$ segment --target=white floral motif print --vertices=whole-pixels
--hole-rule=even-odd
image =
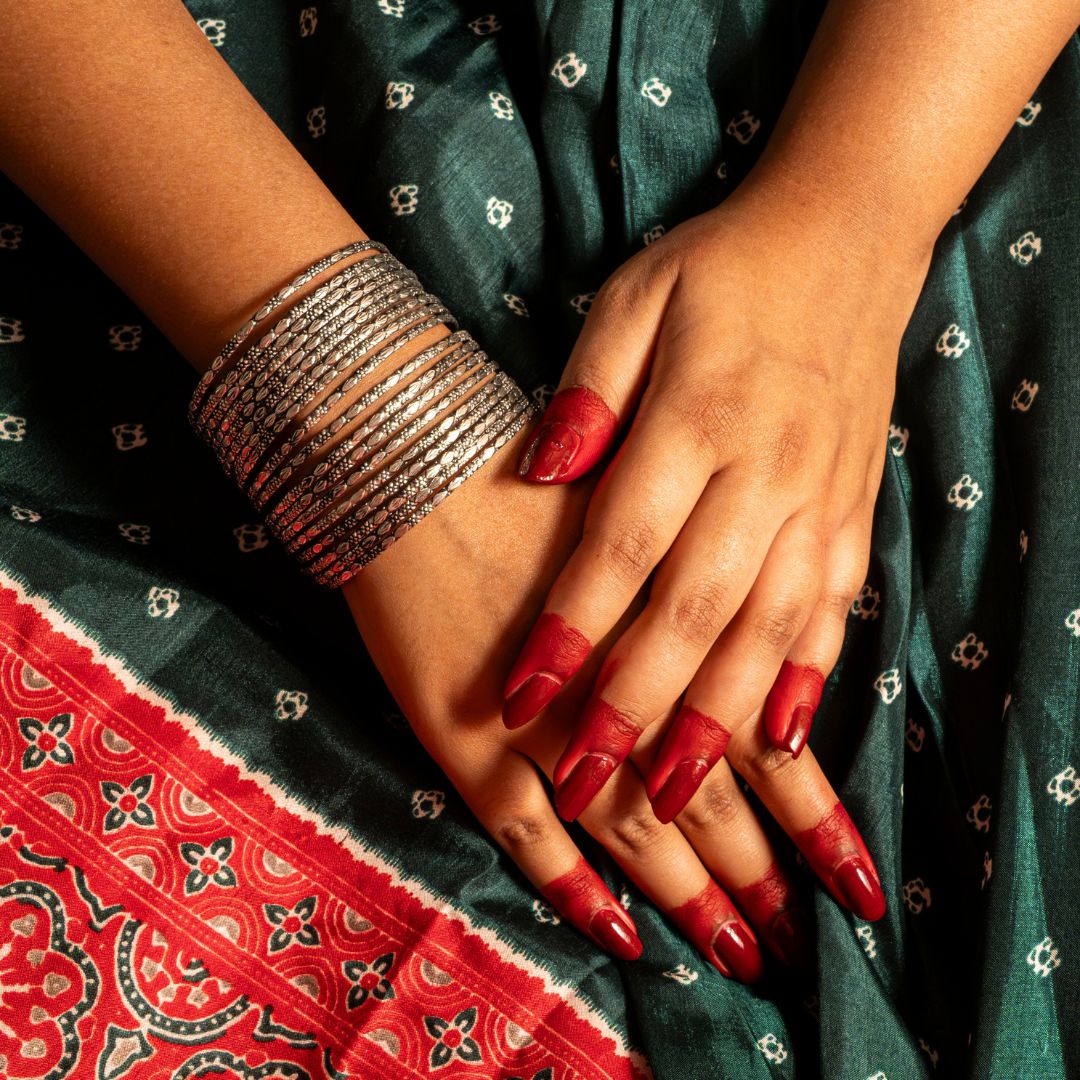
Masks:
[[[915,878],[904,885],[902,892],[904,903],[912,913],[919,914],[926,908],[930,907],[932,902],[931,891],[921,878]]]
[[[984,794],[979,796],[975,803],[966,811],[966,819],[979,832],[989,833],[992,805],[988,796]]]
[[[532,908],[533,914],[537,922],[544,924],[559,925],[562,920],[551,905],[539,899],[534,899],[532,903]]]
[[[876,943],[871,925],[856,927],[856,935],[862,944],[865,954],[872,959],[876,958]]]
[[[920,1038],[917,1041],[919,1047],[929,1058],[933,1067],[936,1068],[938,1063],[939,1057],[938,1051],[932,1049],[924,1039]]]
[[[963,474],[960,478],[950,489],[947,496],[947,501],[965,511],[970,511],[983,496],[984,492],[976,481],[968,474]]]
[[[727,177],[727,167],[726,162],[720,162],[715,170],[715,174],[719,180],[726,181]]]
[[[1053,970],[1060,966],[1061,960],[1051,938],[1048,936],[1031,949],[1025,960],[1033,969],[1035,973],[1044,978],[1050,975]]]
[[[1017,263],[1024,266],[1028,265],[1041,254],[1042,240],[1033,231],[1027,231],[1009,246],[1009,253]]]
[[[274,715],[279,721],[292,721],[299,720],[306,714],[308,707],[308,694],[302,691],[279,689],[274,698],[275,711]]]
[[[905,737],[906,743],[911,750],[916,753],[921,752],[925,738],[925,729],[911,718],[907,718],[906,722]]]
[[[0,344],[5,344],[18,343],[25,340],[21,320],[8,317],[0,317]]]
[[[895,668],[882,672],[875,680],[873,687],[879,694],[885,704],[891,704],[900,694],[902,687],[902,682],[899,670]]]
[[[768,1033],[757,1041],[757,1046],[767,1061],[779,1064],[785,1060],[789,1054],[773,1033]]]
[[[983,876],[981,882],[980,888],[984,890],[991,880],[993,867],[992,858],[989,851],[985,851],[983,858]]]
[[[1080,607],[1069,613],[1064,622],[1065,626],[1072,632],[1073,636],[1080,637]],[[0,438],[3,438],[3,427],[0,427]],[[2,417],[0,417],[0,422],[2,422]]]
[[[119,523],[118,530],[123,538],[128,541],[135,544],[144,545],[149,544],[150,540],[150,526],[145,524],[127,523]]]
[[[326,123],[325,106],[320,105],[313,108],[306,114],[306,122],[309,133],[313,139],[322,137],[325,133],[326,129]]]
[[[41,520],[41,513],[28,508],[12,505],[10,507],[11,516],[15,521],[35,523]]]
[[[909,430],[908,428],[890,424],[888,440],[890,450],[894,456],[899,457],[903,456],[907,447],[909,436]]]
[[[1058,803],[1068,807],[1080,800],[1080,777],[1073,766],[1068,766],[1052,778],[1048,784],[1046,790]]]
[[[433,819],[438,818],[445,808],[445,793],[438,790],[417,790],[412,793],[411,801],[412,815],[417,818],[428,818]]]
[[[643,243],[647,246],[664,235],[665,229],[663,225],[657,224],[649,230],[643,236]]]
[[[0,249],[6,249],[13,250],[19,247],[22,239],[23,231],[23,226],[12,223],[0,223]]]
[[[197,21],[197,25],[203,32],[207,39],[213,46],[219,48],[225,43],[226,21],[221,19],[204,18]]]
[[[618,155],[613,153],[609,160],[609,164],[617,176],[620,175],[620,169]]]
[[[392,81],[387,83],[385,94],[385,105],[387,109],[406,109],[413,102],[415,91],[415,85],[411,83],[402,81]]]
[[[585,74],[588,66],[584,61],[580,60],[575,52],[569,52],[559,57],[555,62],[550,73],[555,77],[565,86],[569,88],[575,86]]]
[[[265,548],[269,542],[264,525],[260,523],[252,523],[239,525],[232,530],[240,551],[245,553]]]
[[[1030,99],[1025,105],[1015,122],[1021,126],[1028,127],[1032,125],[1041,111],[1042,104]]]
[[[961,641],[954,645],[951,654],[951,659],[959,664],[965,669],[977,669],[988,656],[988,650],[983,642],[977,639],[973,632],[967,634]]]
[[[529,313],[525,304],[521,297],[511,293],[503,293],[502,297],[508,308],[514,315],[521,317],[529,317]]]
[[[405,0],[377,0],[377,5],[380,11],[385,15],[399,18],[403,17],[405,5]]]
[[[876,620],[880,614],[880,593],[868,584],[864,584],[858,595],[851,605],[851,613],[864,620]]]
[[[1039,384],[1023,378],[1011,397],[1011,409],[1025,412],[1029,410],[1039,389]]]
[[[512,101],[507,95],[499,91],[490,91],[488,95],[489,100],[492,111],[496,118],[503,120],[509,121],[514,118],[514,110]]]
[[[665,107],[669,100],[672,92],[671,87],[666,85],[658,78],[654,76],[647,79],[641,88],[640,93],[659,107]]]
[[[116,449],[123,451],[128,451],[148,444],[148,439],[142,423],[123,423],[113,426],[111,430],[115,440]]]
[[[315,33],[317,25],[317,10],[315,6],[310,6],[302,9],[299,14],[300,37],[308,37]]]
[[[141,344],[142,330],[141,325],[130,325],[123,324],[109,327],[109,344],[116,351],[120,352],[137,350]]]
[[[667,977],[684,985],[690,985],[698,979],[699,975],[697,971],[688,968],[687,964],[681,963],[673,969],[662,973],[664,977]]]
[[[761,124],[760,120],[751,114],[750,110],[743,110],[740,115],[731,119],[724,130],[742,144],[748,144],[760,128]]]
[[[885,1073],[881,1071],[879,1071],[866,1078],[866,1080],[888,1080],[888,1079]]]
[[[487,14],[472,20],[468,25],[473,32],[479,36],[485,36],[498,31],[502,28],[495,14]]]
[[[172,618],[178,610],[180,605],[180,599],[179,592],[173,588],[154,586],[149,589],[147,596],[147,612],[150,617],[168,619]]]
[[[513,204],[493,196],[487,200],[486,209],[486,216],[489,223],[500,229],[505,229],[512,219]]]
[[[391,211],[397,216],[402,216],[412,214],[416,211],[418,200],[418,184],[398,184],[391,188],[388,193]]]
[[[555,388],[552,384],[543,384],[533,389],[531,396],[541,410],[546,409],[547,406],[554,394]]]
[[[596,296],[596,292],[594,291],[577,295],[570,300],[571,305],[577,313],[583,316],[587,315]]]
[[[26,422],[25,418],[4,413],[0,413],[0,441],[9,441],[18,442],[22,441],[26,433]]]
[[[1021,529],[1019,536],[1020,562],[1021,562],[1028,553],[1029,539],[1028,535],[1024,529]]]
[[[955,323],[950,323],[940,336],[935,345],[936,352],[949,358],[958,358],[970,347],[971,341],[964,331]]]

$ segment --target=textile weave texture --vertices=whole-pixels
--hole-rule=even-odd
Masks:
[[[1080,853],[1080,438],[1080,184],[1080,41],[1074,35],[939,238],[928,279],[904,338],[869,572],[810,739],[874,855],[888,897],[887,917],[870,927],[839,908],[803,875],[816,917],[816,966],[804,975],[777,972],[752,990],[720,977],[583,834],[583,846],[633,913],[646,953],[634,964],[614,962],[557,917],[481,829],[410,732],[366,655],[341,596],[317,589],[276,548],[185,421],[195,374],[135,306],[8,179],[0,177],[0,1075],[9,1078],[476,1078],[510,1080],[749,1078],[1059,1080],[1080,1076],[1080,908],[1075,899]],[[538,403],[548,400],[598,286],[632,251],[732,192],[766,143],[823,6],[765,0],[480,4],[429,0],[186,0],[208,39],[367,232],[405,261]],[[71,285],[63,312],[51,306],[58,277]],[[223,224],[207,204],[204,228]]]

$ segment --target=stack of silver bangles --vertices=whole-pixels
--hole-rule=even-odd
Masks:
[[[436,297],[380,243],[368,240],[353,243],[312,264],[265,304],[231,338],[197,384],[188,407],[188,419],[278,539],[320,585],[339,587],[425,516],[510,440],[535,411],[527,396],[480,348]],[[302,298],[261,335],[253,333],[302,286],[343,259],[362,252],[373,252],[345,267]],[[441,322],[453,331],[417,353],[402,347]]]

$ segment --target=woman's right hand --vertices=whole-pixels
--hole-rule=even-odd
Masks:
[[[526,428],[437,509],[345,585],[344,593],[370,653],[413,729],[486,829],[560,914],[603,948],[624,959],[635,959],[642,949],[632,920],[584,858],[555,811],[539,773],[549,777],[588,694],[600,662],[624,624],[613,629],[539,724],[508,732],[501,720],[503,678],[559,569],[579,539],[592,481],[554,489],[519,484],[514,464],[532,433]],[[867,904],[867,883],[859,880],[859,863],[877,875],[865,846],[810,752],[795,760],[767,745],[759,724],[749,724],[732,740],[726,756],[671,825],[658,822],[643,785],[659,740],[645,737],[578,821],[608,850],[629,877],[723,974],[751,982],[763,972],[759,935],[780,960],[795,964],[809,956],[808,922],[793,884],[738,783],[735,770],[745,778],[837,900],[867,919],[881,917],[883,904]]]

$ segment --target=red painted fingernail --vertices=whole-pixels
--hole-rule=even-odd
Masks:
[[[794,711],[785,742],[785,747],[795,759],[799,757],[805,745],[812,725],[814,711],[809,705],[800,705]]]
[[[503,703],[503,723],[509,729],[515,729],[529,722],[554,698],[562,687],[563,683],[559,677],[549,672],[542,671],[529,676],[521,686]]]
[[[599,395],[584,387],[570,387],[555,394],[548,406],[542,424],[520,461],[519,474],[530,481],[542,483],[556,483],[576,478],[593,466],[610,445],[617,426],[617,418]]]
[[[790,909],[780,913],[773,921],[769,929],[769,937],[777,954],[785,964],[795,967],[806,967],[810,960],[809,934],[806,925],[806,920],[798,909]]]
[[[842,861],[833,871],[833,880],[837,891],[851,910],[861,918],[871,922],[880,919],[885,913],[885,897],[879,884],[858,855]]]
[[[807,665],[797,665],[785,660],[767,697],[764,708],[764,722],[769,741],[775,748],[789,750],[796,757],[805,743],[815,711],[820,701],[825,677],[814,667]]]
[[[709,762],[699,758],[681,760],[672,771],[652,802],[655,815],[662,823],[669,823],[679,814],[697,790],[709,769]]]
[[[720,927],[712,942],[712,949],[719,963],[717,965],[724,974],[745,983],[753,982],[760,978],[764,969],[763,960],[756,939],[748,927],[733,920]]]
[[[594,797],[599,792],[615,770],[617,763],[607,754],[587,753],[580,760],[571,772],[556,789],[555,797],[556,807],[561,817],[567,821],[573,821],[584,811]]]
[[[589,923],[589,931],[600,945],[622,960],[637,960],[643,952],[642,943],[635,933],[630,929],[614,910],[607,908],[596,911]]]

